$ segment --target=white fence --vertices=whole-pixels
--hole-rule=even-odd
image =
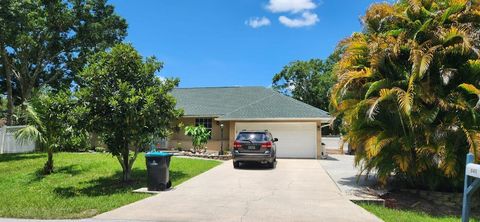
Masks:
[[[21,143],[15,139],[15,132],[21,129],[26,126],[4,126],[0,128],[0,154],[7,153],[20,153],[33,152],[35,149],[35,143],[34,141],[24,142],[26,143]]]

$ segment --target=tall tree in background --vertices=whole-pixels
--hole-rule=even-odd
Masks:
[[[55,89],[62,88],[68,88],[78,72],[82,69],[88,56],[96,52],[110,47],[116,43],[121,42],[126,34],[127,23],[124,19],[115,14],[113,6],[107,4],[105,0],[52,0],[48,1],[38,0],[1,0],[0,5],[0,41],[1,79],[8,98],[8,124],[12,124],[11,119],[14,104],[22,104],[30,99],[34,90],[46,86]]]
[[[329,90],[334,83],[332,75],[333,66],[339,58],[337,51],[326,60],[314,59],[307,61],[296,61],[292,62],[286,66],[278,73],[274,75],[272,82],[273,88],[282,93],[313,106],[327,111],[329,107]]]
[[[80,103],[85,105],[85,119],[88,124],[89,132],[93,132],[100,136],[110,152],[117,158],[123,170],[123,181],[130,180],[131,169],[139,152],[147,148],[152,139],[166,137],[172,122],[180,116],[182,112],[175,109],[176,102],[170,91],[178,85],[178,79],[168,79],[162,80],[154,75],[163,67],[162,63],[152,57],[144,59],[130,44],[119,44],[108,51],[98,53],[91,57],[88,65],[81,73],[82,80],[79,93]]]
[[[480,37],[480,5],[479,1],[461,0],[402,0],[392,4],[384,3],[371,5],[363,19],[364,31],[344,40],[341,45],[345,51],[336,67],[337,82],[333,88],[331,100],[335,115],[342,115],[344,127],[348,130],[345,138],[356,148],[356,163],[368,172],[376,171],[381,181],[386,182],[391,175],[413,187],[436,189],[454,189],[462,186],[465,158],[467,151],[477,153],[480,145],[480,125],[478,121],[480,104],[480,61],[479,57]]]

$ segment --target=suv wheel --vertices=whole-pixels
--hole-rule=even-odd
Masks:
[[[235,168],[239,168],[240,164],[240,162],[233,162],[234,169]]]
[[[273,168],[271,169],[275,168],[275,161],[271,161],[273,162],[268,163],[268,168]]]

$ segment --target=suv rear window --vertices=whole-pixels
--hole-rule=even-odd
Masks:
[[[267,134],[263,132],[240,132],[237,137],[236,140],[245,141],[267,141],[269,140]]]

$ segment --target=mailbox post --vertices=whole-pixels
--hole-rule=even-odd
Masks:
[[[474,162],[474,158],[473,154],[469,153],[468,155],[467,153],[466,166],[465,178],[464,187],[463,199],[462,218],[462,222],[468,222],[469,220],[470,210],[471,206],[470,206],[472,194],[480,187],[480,164],[475,164]]]

